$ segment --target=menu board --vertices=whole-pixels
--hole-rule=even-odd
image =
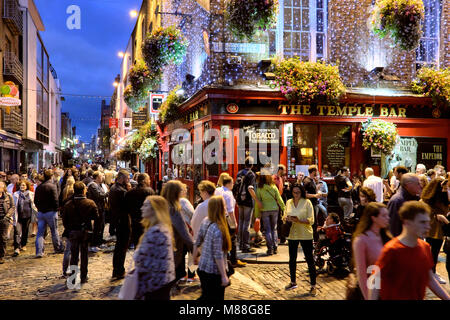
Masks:
[[[335,142],[327,147],[327,151],[325,155],[326,159],[325,158],[325,163],[327,163],[329,167],[333,169],[337,169],[342,168],[345,164],[345,147],[341,144],[339,142]]]

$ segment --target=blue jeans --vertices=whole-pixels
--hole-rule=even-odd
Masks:
[[[60,239],[57,226],[58,220],[58,215],[56,211],[45,212],[47,213],[38,212],[37,218],[38,216],[38,233],[36,239],[36,255],[43,255],[44,251],[44,235],[47,225],[50,227],[51,232],[52,236],[52,240],[55,252],[61,251],[63,250],[63,246]]]
[[[277,247],[278,239],[277,228],[278,212],[277,210],[275,211],[263,211],[261,215],[263,222],[265,230],[266,243],[267,245],[268,251],[272,251]]]
[[[347,218],[352,214],[353,210],[353,203],[351,198],[339,197],[338,200],[339,205],[342,209],[343,210],[344,218]]]
[[[71,246],[70,239],[68,238],[62,238],[65,239],[65,248],[63,260],[63,274],[66,273],[69,266],[70,261],[71,257]]]
[[[239,219],[238,232],[240,248],[241,250],[250,248],[249,241],[250,234],[249,231],[250,224],[252,216],[252,212],[253,208],[251,207],[243,206],[239,206]]]

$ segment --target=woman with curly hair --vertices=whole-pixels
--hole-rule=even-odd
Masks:
[[[431,229],[426,240],[430,245],[433,258],[435,264],[433,268],[433,272],[436,273],[436,266],[440,250],[444,240],[444,233],[448,233],[450,228],[449,222],[446,217],[448,210],[449,201],[448,192],[448,181],[439,176],[431,181],[422,191],[421,200],[429,205],[432,210],[430,225]],[[446,281],[436,274],[438,280],[441,284],[445,284]]]

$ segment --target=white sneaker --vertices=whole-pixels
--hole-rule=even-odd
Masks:
[[[92,252],[97,253],[99,250],[99,248],[95,247],[90,247],[89,250],[89,252]]]
[[[436,275],[435,273],[436,278],[440,284],[445,284],[447,283],[445,279],[443,279],[440,275],[436,273]]]

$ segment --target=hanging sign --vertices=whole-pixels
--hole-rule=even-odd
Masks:
[[[118,119],[116,118],[109,118],[109,128],[118,128]]]
[[[19,98],[19,91],[17,87],[14,83],[10,81],[5,81],[4,85],[0,86],[0,107],[6,107],[8,114],[10,111],[10,107],[16,107],[21,105],[21,101]]]

